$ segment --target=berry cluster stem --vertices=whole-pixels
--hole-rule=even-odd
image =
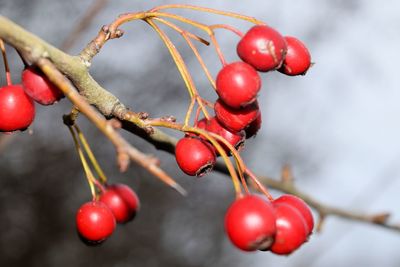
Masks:
[[[11,73],[10,72],[8,61],[7,57],[6,52],[5,46],[3,41],[0,37],[0,48],[2,52],[2,56],[3,58],[4,64],[6,75],[6,79],[7,85],[12,85]]]
[[[213,24],[215,25],[210,25],[209,28],[213,30],[216,29],[223,29],[228,30],[234,33],[240,37],[241,39],[244,35],[241,31],[234,27],[230,25],[224,24]]]
[[[168,5],[164,5],[156,7],[150,10],[153,12],[168,9],[189,9],[203,12],[226,16],[234,18],[243,20],[256,24],[261,25],[265,24],[265,23],[253,17],[240,14],[232,12],[228,12],[210,8],[191,5],[181,4],[170,4]]]
[[[233,165],[225,151],[222,147],[218,142],[217,139],[224,140],[222,137],[213,134],[199,128],[182,125],[178,123],[166,121],[158,119],[154,119],[152,120],[146,120],[146,124],[150,126],[161,127],[187,132],[194,133],[200,135],[209,141],[215,148],[222,157],[231,176],[237,197],[242,195],[241,187],[240,186],[240,182],[235,169]]]
[[[68,126],[68,128],[72,136],[74,143],[76,149],[82,164],[85,174],[87,180],[89,185],[93,200],[96,200],[96,190],[94,184],[94,180],[96,180],[93,175],[87,162],[77,138],[76,134],[72,126]]]
[[[202,102],[198,100],[199,96],[195,85],[184,61],[182,57],[168,36],[150,19],[144,19],[159,35],[167,47],[179,70],[189,92],[191,98],[196,98],[198,104],[201,108],[206,118],[210,118],[207,110],[204,106]]]
[[[82,145],[92,165],[99,177],[100,181],[102,184],[106,184],[107,182],[107,178],[105,174],[99,164],[88,143],[87,140],[82,132],[79,127],[75,124],[73,126],[75,130],[76,131]]]

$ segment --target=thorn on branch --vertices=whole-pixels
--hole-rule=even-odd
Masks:
[[[294,177],[293,176],[291,168],[289,164],[285,164],[282,168],[281,173],[281,178],[282,182],[290,184],[293,184]]]
[[[151,154],[149,154],[148,156],[147,154],[147,158],[150,164],[158,166],[160,166],[160,160],[155,156]]]
[[[316,227],[316,232],[318,233],[322,232],[322,231],[325,221],[326,215],[321,212],[320,211],[318,221]]]
[[[130,157],[128,153],[127,153],[125,149],[123,150],[118,150],[117,153],[117,164],[119,168],[120,172],[126,172],[129,167],[130,161]]]
[[[376,224],[383,224],[387,223],[388,220],[391,214],[389,213],[383,213],[379,214],[372,216],[371,221]]]

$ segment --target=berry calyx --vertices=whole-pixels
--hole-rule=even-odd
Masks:
[[[306,203],[300,198],[296,196],[287,194],[281,196],[273,201],[274,204],[286,204],[293,207],[299,211],[303,217],[306,223],[307,229],[307,235],[309,235],[312,233],[314,226],[314,221],[312,213],[310,209]]]
[[[216,160],[216,156],[213,147],[208,143],[204,140],[198,137],[194,136],[187,136],[180,139],[176,145],[175,151],[175,155],[177,163],[183,172],[189,175],[194,176],[203,176],[212,170]]]
[[[261,128],[262,120],[261,112],[260,112],[254,121],[251,122],[249,126],[245,129],[246,137],[246,139],[248,139],[256,135],[260,128]]]
[[[285,38],[287,45],[287,53],[282,65],[282,66],[279,70],[280,72],[290,76],[303,75],[307,72],[311,65],[311,56],[305,44],[295,37],[287,36],[283,38]]]
[[[35,107],[32,99],[27,95],[23,89],[22,85],[8,85],[0,88],[0,132],[10,132],[18,130],[25,130],[33,122],[35,115]]]
[[[98,244],[102,242],[112,234],[116,226],[115,218],[109,207],[105,204],[101,202],[97,201],[91,201],[82,205],[77,212],[76,217],[76,225],[78,233],[82,239],[90,243],[94,244]]]
[[[270,249],[273,253],[281,255],[287,255],[291,253],[300,247],[307,239],[307,228],[306,223],[303,217],[299,211],[295,208],[287,204],[279,203],[272,203],[275,210],[276,220],[276,231],[275,240]]]
[[[99,201],[105,204],[109,207],[113,214],[115,218],[117,223],[125,223],[133,219],[140,208],[140,202],[138,197],[134,191],[128,186],[124,184],[115,184],[107,186],[106,191],[100,195]]]
[[[226,128],[234,132],[238,132],[248,127],[251,123],[251,122],[255,120],[259,113],[259,109],[257,101],[245,107],[238,109],[233,109],[228,106],[218,99],[214,106],[215,114],[219,122]]]
[[[285,40],[281,34],[271,27],[264,25],[258,25],[251,28],[243,37],[237,45],[237,52],[240,58],[245,62],[249,64],[259,71],[263,71],[264,72],[276,69],[280,67],[285,56],[286,55],[287,47]]]
[[[31,66],[27,68],[22,72],[22,82],[25,90],[28,95],[40,104],[45,105],[51,105],[60,100],[64,96],[62,92],[55,85],[50,82],[46,76],[42,73],[40,69],[35,67]]]
[[[223,67],[221,71],[218,73],[216,81],[216,89],[217,93],[223,102],[230,107],[238,109],[239,108],[244,107],[254,102],[261,87],[261,79],[259,75],[255,69],[247,63],[241,62],[234,62]]]
[[[233,202],[229,208],[225,216],[225,231],[233,244],[240,249],[245,251],[266,250],[272,245],[276,231],[275,218],[275,212],[270,202],[260,196],[254,195],[247,195]]]

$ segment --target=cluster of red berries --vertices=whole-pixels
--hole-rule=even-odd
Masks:
[[[116,227],[116,223],[125,223],[131,221],[139,211],[140,205],[139,199],[135,192],[128,186],[123,184],[108,185],[105,190],[101,194],[98,200],[93,200],[82,205],[77,212],[76,217],[76,225],[79,236],[86,244],[96,245],[101,243],[113,233]]]
[[[27,129],[33,121],[35,116],[35,108],[34,101],[42,105],[50,105],[58,101],[63,97],[63,93],[49,81],[41,71],[35,67],[31,66],[26,68],[22,73],[22,84],[13,85],[11,84],[0,88],[0,132],[10,132]]]
[[[218,140],[220,147],[212,144],[199,134],[187,134],[177,142],[175,153],[178,166],[188,175],[201,176],[212,170],[218,154],[224,150],[229,156],[233,151],[230,146],[239,151],[246,139],[255,135],[261,127],[261,115],[257,98],[261,85],[261,78],[258,72],[264,72],[276,70],[289,76],[304,75],[311,66],[311,57],[305,45],[294,37],[284,37],[274,29],[265,25],[257,25],[250,29],[241,39],[237,46],[237,53],[242,61],[225,64],[218,74],[216,80],[216,91],[219,97],[214,106],[215,115],[210,118],[196,119],[195,126],[199,129],[222,137],[225,141]],[[291,195],[284,195],[274,200],[269,200],[261,196],[249,194],[245,195],[239,194],[226,213],[225,223],[226,232],[233,244],[240,249],[247,251],[262,250],[284,255],[290,254],[305,242],[312,232],[314,224],[310,208],[300,199]],[[99,196],[81,206],[76,215],[76,225],[78,233],[82,240],[88,244],[99,244],[111,235],[115,229],[117,223],[125,223],[133,219],[138,211],[140,204],[136,194],[128,185],[116,184],[103,187]],[[63,98],[63,93],[52,84],[39,69],[31,65],[22,72],[22,85],[12,85],[8,79],[8,84],[0,89],[0,132],[9,132],[26,129],[33,122],[35,115],[34,101],[43,105],[50,105]]]
[[[238,199],[231,205],[226,214],[225,219],[225,229],[227,234],[234,245],[240,249],[246,251],[256,251],[254,250],[269,251],[281,255],[288,255],[300,247],[305,242],[311,234],[314,226],[313,216],[309,208],[305,202],[296,196],[290,195],[284,195],[270,202],[262,196],[254,195],[248,195]]]
[[[264,72],[276,70],[289,76],[304,75],[311,66],[311,57],[309,51],[303,43],[294,37],[284,37],[274,29],[265,25],[258,25],[250,29],[241,39],[237,46],[237,52],[242,61],[238,61],[224,66],[217,75],[216,82],[216,91],[219,97],[214,106],[215,116],[207,120],[203,118],[194,124],[199,128],[221,136],[237,150],[242,147],[245,139],[254,136],[261,127],[261,115],[257,99],[261,86],[261,79],[258,72]],[[277,254],[290,254],[304,243],[312,232],[313,226],[313,218],[309,207],[300,199],[291,195],[285,195],[275,200],[270,201],[260,196],[248,194],[240,197],[233,203],[227,212],[225,219],[225,227],[227,234],[234,245],[245,251],[269,250]],[[201,176],[212,169],[216,161],[217,152],[214,147],[201,136],[187,133],[176,145],[176,159],[179,166],[185,174]],[[222,146],[229,155],[229,149],[221,142]]]
[[[216,84],[216,91],[219,97],[214,106],[215,116],[209,119],[204,118],[195,124],[199,128],[220,135],[234,147],[239,150],[243,145],[245,140],[255,135],[261,126],[261,115],[257,100],[257,96],[261,88],[261,78],[257,71],[265,72],[275,70],[291,76],[304,75],[311,65],[311,57],[305,45],[296,38],[288,36],[284,37],[274,29],[265,25],[258,25],[250,29],[242,38],[237,46],[237,53],[242,60],[224,66],[217,75]],[[177,162],[182,171],[189,175],[201,176],[210,171],[215,163],[217,153],[213,147],[201,137],[193,135],[185,135],[177,144],[175,153]],[[229,154],[229,149],[221,143],[225,149]]]

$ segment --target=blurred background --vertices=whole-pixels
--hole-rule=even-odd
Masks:
[[[172,266],[176,267],[219,266],[282,266],[286,267],[375,266],[400,266],[400,234],[370,225],[329,217],[322,232],[312,236],[310,241],[288,258],[268,253],[244,253],[233,247],[225,236],[223,226],[224,213],[234,198],[233,187],[226,177],[213,172],[202,180],[186,176],[179,171],[173,156],[155,149],[137,136],[123,134],[130,142],[145,152],[157,155],[161,160],[163,168],[188,190],[189,196],[182,197],[134,164],[126,173],[119,173],[115,163],[115,152],[111,144],[83,117],[79,121],[111,182],[123,182],[133,187],[141,199],[142,209],[134,221],[118,227],[112,237],[99,247],[88,247],[81,242],[75,233],[75,213],[79,206],[90,199],[90,192],[68,130],[62,123],[62,115],[70,111],[70,103],[65,99],[58,104],[48,107],[37,106],[37,115],[30,134],[26,132],[13,134],[12,138],[1,137],[0,150],[0,266]],[[292,166],[298,187],[322,202],[351,210],[370,213],[389,211],[393,222],[400,222],[399,188],[400,127],[397,122],[400,111],[400,78],[398,71],[400,36],[399,1],[387,1],[383,4],[377,1],[342,0],[326,1],[257,1],[202,0],[178,2],[200,5],[254,16],[279,30],[282,34],[296,36],[307,44],[316,63],[305,77],[287,77],[277,73],[263,74],[263,88],[259,99],[263,116],[263,126],[258,136],[248,142],[242,154],[245,160],[257,173],[279,178],[282,165],[287,163]],[[152,116],[173,115],[182,120],[188,104],[188,96],[176,68],[165,47],[148,25],[138,20],[123,27],[126,33],[122,39],[110,41],[93,61],[91,72],[97,81],[134,110],[149,112]],[[59,48],[93,1],[0,0],[1,13]],[[70,51],[75,55],[96,34],[102,25],[110,22],[120,13],[143,10],[173,1],[139,1],[113,0],[101,11]],[[178,34],[168,31],[188,64],[201,93],[212,101],[216,98],[197,62]],[[244,22],[187,10],[176,12],[207,23],[230,23],[245,31],[252,25]],[[218,31],[217,37],[228,60],[238,60],[235,51],[237,37],[228,32]],[[213,48],[198,46],[214,76],[221,67]],[[14,82],[19,82],[22,64],[15,52],[7,46]],[[1,84],[5,84],[3,65],[0,64]]]

